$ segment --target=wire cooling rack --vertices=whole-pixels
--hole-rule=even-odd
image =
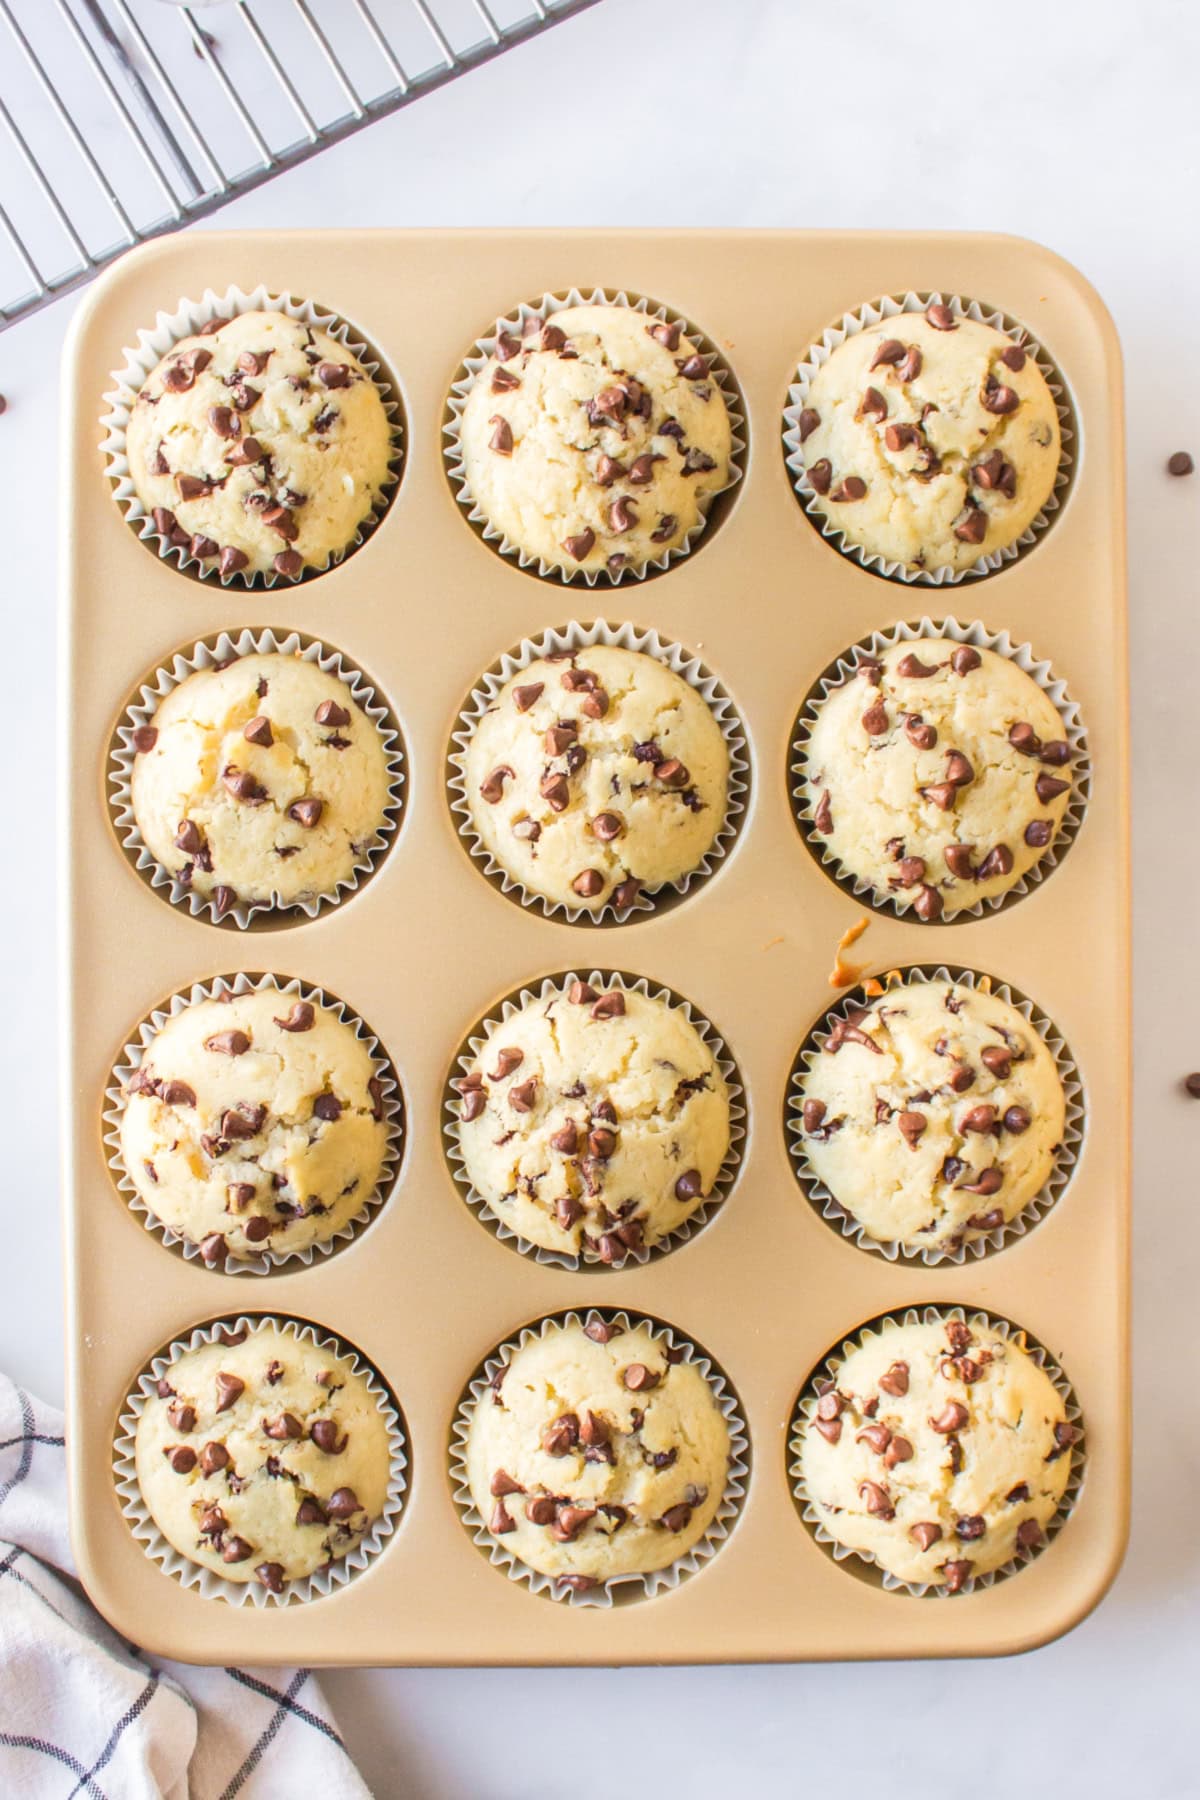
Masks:
[[[0,330],[84,282],[132,245],[213,212],[231,198],[590,6],[594,0],[195,0],[0,0]]]

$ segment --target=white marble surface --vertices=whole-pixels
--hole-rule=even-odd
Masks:
[[[1200,158],[1195,87],[1200,11],[1190,0],[1010,0],[1006,6],[898,7],[885,0],[818,6],[785,0],[603,0],[596,10],[228,209],[225,224],[651,224],[993,228],[1040,238],[1076,262],[1109,302],[1124,343],[1128,381],[1137,941],[1135,1510],[1131,1549],[1114,1591],[1067,1640],[1008,1663],[619,1672],[349,1672],[328,1678],[348,1736],[378,1794],[416,1800],[609,1800],[615,1791],[686,1794],[687,1800],[945,1791],[986,1800],[1041,1785],[1102,1800],[1181,1800],[1200,1791],[1191,1725],[1200,1660],[1196,1337],[1191,1312],[1200,1278],[1196,1223],[1200,1104],[1181,1097],[1180,1075],[1200,1063],[1200,974],[1193,899],[1200,887],[1195,727],[1200,604],[1194,567],[1200,484],[1163,475],[1166,453],[1187,446],[1200,458],[1200,338],[1192,296],[1200,277],[1194,209]],[[53,909],[43,876],[53,799],[57,360],[71,302],[0,336],[0,387],[11,403],[0,424],[0,578],[11,645],[2,712],[11,766],[2,811],[7,876],[0,884],[7,1027],[0,1050],[5,1139],[5,1247],[14,1265],[0,1308],[0,1366],[54,1400],[62,1394]]]

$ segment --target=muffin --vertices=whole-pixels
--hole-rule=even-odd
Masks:
[[[161,701],[150,724],[134,732],[130,803],[142,839],[153,856],[182,886],[212,902],[219,915],[239,903],[288,907],[335,895],[380,839],[390,798],[387,754],[377,725],[359,706],[346,683],[300,656],[272,653],[241,656],[231,663],[191,673]]]
[[[819,702],[803,754],[802,796],[810,815],[805,827],[848,874],[883,898],[894,896],[928,922],[1001,896],[1023,880],[1061,831],[1071,797],[1070,749],[1061,718],[1049,696],[1013,661],[985,648],[938,639],[921,639],[859,657],[857,672]]]
[[[946,980],[910,981],[890,987],[866,1007],[849,1007],[797,1083],[801,1129],[799,1147],[812,1172],[868,1240],[900,1244],[906,1251],[947,1253],[1012,1221],[1049,1181],[1065,1130],[1065,1096],[1054,1058],[1040,1035],[1018,1010],[985,988]]]
[[[471,824],[493,859],[521,888],[554,904],[597,911],[610,904],[623,911],[634,904],[641,890],[677,883],[700,866],[725,822],[730,755],[720,726],[702,696],[664,663],[643,652],[595,645],[571,655],[541,659],[520,670],[502,687],[475,727],[463,761],[463,776]]]
[[[483,1047],[452,1084],[460,1095],[457,1143],[471,1186],[493,1217],[527,1242],[545,1250],[610,1263],[667,1239],[710,1196],[731,1141],[730,1093],[714,1053],[680,1006],[619,985],[600,990],[579,979],[531,998],[490,1029]]]
[[[1004,332],[931,303],[924,314],[904,312],[847,336],[812,377],[796,425],[800,454],[817,509],[848,545],[914,571],[963,570],[1017,542],[1053,494],[1061,447],[1056,404],[1035,358]]]
[[[801,1483],[823,1526],[835,1542],[868,1558],[900,1582],[938,1586],[953,1592],[1040,1545],[1063,1499],[1079,1428],[1067,1421],[1065,1403],[1048,1374],[1021,1345],[1019,1333],[1010,1338],[989,1324],[942,1320],[931,1323],[884,1323],[842,1361],[834,1379],[816,1382],[819,1399],[802,1427]]]
[[[277,312],[245,312],[175,343],[147,377],[131,410],[126,443],[132,485],[159,535],[224,576],[274,574],[292,578],[342,555],[382,499],[394,448],[387,413],[377,385],[355,357],[328,332]]]
[[[214,1266],[272,1254],[278,1258],[298,1254],[335,1237],[373,1199],[388,1151],[382,1087],[366,1044],[351,1025],[329,1008],[272,987],[190,1003],[165,1021],[127,1082],[118,1138],[125,1172],[149,1213]]]
[[[517,1350],[472,1411],[465,1452],[471,1500],[488,1530],[520,1563],[580,1591],[614,1578],[661,1570],[681,1558],[705,1536],[723,1500],[730,1463],[730,1431],[712,1387],[685,1351],[671,1350],[641,1323],[624,1330],[594,1314],[587,1322],[550,1323]]]
[[[223,1331],[216,1340],[186,1351],[171,1363],[140,1411],[135,1434],[135,1465],[141,1495],[157,1527],[179,1555],[227,1581],[260,1584],[277,1595],[286,1583],[308,1577],[354,1550],[384,1511],[389,1485],[390,1451],[387,1422],[364,1376],[332,1352],[268,1320],[251,1330]]]
[[[468,492],[490,525],[524,557],[564,573],[638,570],[682,547],[704,518],[707,501],[731,481],[732,432],[724,394],[710,374],[710,363],[678,326],[623,304],[574,305],[527,321],[522,339],[502,329],[465,402],[458,435]]]

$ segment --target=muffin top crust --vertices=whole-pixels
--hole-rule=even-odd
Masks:
[[[596,1314],[585,1322],[553,1323],[512,1353],[491,1386],[472,1409],[465,1457],[472,1502],[494,1538],[502,1540],[518,1561],[582,1592],[610,1578],[665,1568],[691,1549],[707,1532],[724,1497],[730,1461],[730,1430],[712,1387],[694,1361],[640,1324],[623,1329]]]
[[[161,866],[223,913],[240,902],[288,906],[335,894],[378,843],[390,797],[387,756],[378,727],[358,704],[346,683],[307,659],[276,653],[241,656],[223,666],[194,671],[164,697],[149,724],[135,731],[130,801],[143,841]]]
[[[1055,400],[1033,356],[1004,332],[932,302],[924,314],[904,312],[846,337],[813,376],[797,424],[805,473],[819,509],[854,547],[914,570],[965,569],[1020,538],[1053,493],[1062,448]]]
[[[163,1022],[126,1084],[119,1139],[125,1171],[149,1211],[214,1266],[270,1253],[296,1254],[335,1236],[370,1201],[378,1184],[388,1144],[382,1085],[365,1042],[350,1024],[329,1008],[269,986],[237,995],[193,1001]]]
[[[720,726],[701,695],[663,662],[642,652],[596,645],[573,654],[539,659],[507,681],[475,726],[464,760],[464,785],[473,827],[496,862],[528,892],[571,908],[631,907],[641,891],[677,882],[701,864],[725,822],[730,755]]]
[[[530,1244],[611,1264],[675,1231],[709,1196],[730,1148],[730,1092],[713,1052],[679,1005],[619,985],[599,988],[578,979],[526,1002],[490,1029],[484,1046],[452,1084],[459,1094],[457,1140],[470,1184],[495,1217]]]
[[[821,840],[847,873],[870,886],[878,896],[906,900],[922,920],[933,921],[1009,891],[1036,865],[1062,829],[1072,791],[1071,752],[1060,715],[1048,694],[1011,659],[967,644],[924,638],[870,655],[859,652],[857,671],[818,702],[803,756],[803,795],[811,815],[807,830]]]
[[[1012,1004],[980,986],[935,980],[898,982],[865,1007],[849,1006],[796,1086],[801,1103],[799,1147],[818,1180],[871,1240],[899,1243],[909,1251],[950,1251],[1011,1221],[1046,1186],[1065,1132],[1065,1096],[1054,1058],[1038,1032]]]
[[[868,1556],[898,1581],[942,1587],[952,1592],[1041,1544],[1065,1494],[1079,1428],[1067,1420],[1065,1402],[1047,1373],[1022,1346],[1019,1335],[1007,1336],[987,1323],[953,1320],[887,1324],[864,1339],[817,1388],[816,1410],[803,1426],[802,1477],[808,1498],[835,1542]]]
[[[524,554],[560,571],[606,571],[611,575],[642,567],[681,547],[704,515],[705,502],[731,481],[732,434],[724,394],[710,373],[710,361],[686,338],[681,327],[621,304],[576,305],[527,320],[524,337],[503,330],[468,394],[460,427],[462,459],[470,494],[492,526]]]
[[[387,1422],[363,1374],[334,1353],[268,1320],[255,1328],[223,1329],[215,1341],[185,1351],[170,1364],[141,1411],[135,1434],[135,1465],[140,1492],[159,1530],[181,1556],[229,1582],[258,1584],[277,1594],[287,1582],[310,1576],[355,1549],[385,1508],[391,1466]]]
[[[267,574],[295,578],[308,567],[321,568],[350,546],[364,520],[382,500],[395,445],[381,395],[370,375],[344,345],[326,331],[274,311],[243,313],[175,343],[146,378],[132,409],[126,438],[131,482],[159,534],[223,576]]]

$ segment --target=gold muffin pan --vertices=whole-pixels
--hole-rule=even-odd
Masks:
[[[608,1664],[974,1655],[1027,1649],[1066,1630],[1095,1604],[1119,1567],[1128,1516],[1129,942],[1123,458],[1120,354],[1107,312],[1081,276],[1050,253],[1022,241],[977,235],[687,232],[288,233],[176,236],[131,253],[90,290],[72,329],[65,367],[64,1021],[71,1499],[75,1549],[88,1593],[119,1630],[153,1651],[203,1663]],[[945,928],[877,913],[856,953],[875,968],[946,962],[990,973],[1036,1001],[1070,1043],[1086,1094],[1087,1127],[1068,1186],[1034,1231],[991,1256],[925,1269],[863,1253],[819,1218],[795,1182],[783,1126],[786,1085],[799,1046],[835,996],[826,982],[837,938],[861,911],[809,855],[791,814],[790,740],[799,708],[822,672],[859,639],[931,610],[930,593],[868,573],[813,531],[790,486],[781,421],[795,366],[828,324],[873,296],[910,290],[968,295],[1025,323],[1062,371],[1080,430],[1068,497],[1034,548],[992,577],[943,588],[936,608],[1028,644],[1066,681],[1087,725],[1093,777],[1085,822],[1059,867],[1016,905]],[[377,347],[397,381],[407,423],[403,477],[376,531],[343,563],[288,590],[224,590],[159,563],[126,525],[107,484],[98,417],[124,346],[177,296],[259,285],[334,309]],[[236,1279],[173,1256],[143,1227],[111,1180],[103,1139],[104,1092],[115,1057],[137,1020],[194,982],[263,968],[328,988],[371,1022],[405,1092],[408,1144],[398,1182],[365,1235],[307,1268]],[[508,994],[566,968],[596,965],[681,993],[719,1027],[746,1089],[748,1124],[736,1185],[705,1227],[672,1253],[616,1270],[570,1272],[512,1254],[471,1216],[442,1151],[441,1108],[448,1071],[468,1032]],[[570,614],[649,629],[702,661],[732,699],[750,745],[750,803],[730,853],[679,905],[605,929],[548,918],[501,895],[464,851],[444,780],[461,698],[508,647],[565,623]],[[404,825],[373,877],[343,903],[267,936],[221,930],[166,903],[128,863],[105,801],[107,751],[130,692],[183,642],[270,625],[331,643],[376,680],[401,729],[408,758]],[[569,590],[494,554],[465,520],[446,472],[441,428],[453,375],[480,334],[527,295],[600,285],[655,299],[708,333],[727,359],[746,407],[744,475],[692,553],[651,582]],[[451,1493],[450,1436],[464,1385],[497,1345],[548,1314],[593,1306],[647,1314],[708,1349],[736,1386],[753,1451],[752,1474],[727,1544],[694,1578],[635,1607],[583,1608],[546,1602],[488,1566],[460,1520]],[[377,1368],[404,1410],[412,1459],[405,1507],[390,1543],[355,1580],[323,1598],[284,1607],[234,1607],[173,1582],[148,1558],[123,1517],[111,1470],[116,1423],[139,1370],[169,1342],[248,1305],[247,1279],[263,1282],[253,1304],[345,1337]],[[1027,1328],[1068,1374],[1088,1428],[1085,1478],[1068,1520],[1046,1550],[1012,1579],[949,1599],[884,1592],[824,1554],[798,1516],[787,1469],[789,1420],[809,1374],[866,1320],[929,1304],[987,1311]]]

